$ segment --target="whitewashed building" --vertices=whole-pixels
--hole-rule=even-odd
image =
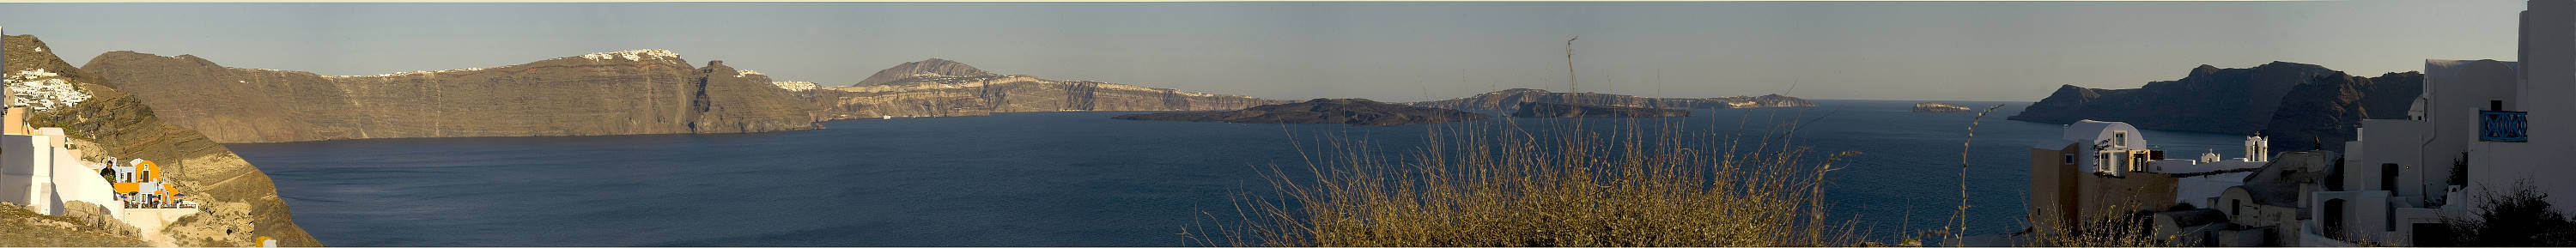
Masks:
[[[2521,62],[2489,60],[2426,60],[2422,95],[2417,98],[2405,119],[2363,120],[2357,140],[2349,142],[2339,177],[2309,199],[2317,208],[2308,224],[2318,226],[2314,234],[2342,240],[2407,245],[2437,245],[2435,235],[2447,235],[2442,218],[2471,218],[2482,192],[2503,192],[2524,185],[2554,196],[2546,199],[2555,206],[2575,206],[2576,180],[2560,179],[2576,174],[2576,127],[2576,77],[2576,1],[2528,1],[2528,10],[2521,13],[2519,48]]]

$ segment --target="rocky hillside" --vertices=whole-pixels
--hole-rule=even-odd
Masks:
[[[172,123],[205,131],[217,143],[280,142],[375,138],[608,135],[686,133],[731,133],[813,129],[814,109],[761,75],[744,75],[716,60],[697,68],[670,51],[635,50],[548,59],[531,63],[490,68],[406,72],[364,76],[327,76],[306,72],[224,67],[210,60],[190,55],[164,56],[126,51],[103,53],[81,68],[99,74],[108,84],[131,93]]]
[[[1687,110],[1675,109],[1585,105],[1539,102],[1524,102],[1510,116],[1529,118],[1626,118],[1649,117],[1686,117],[1692,114]]]
[[[2193,69],[2181,80],[2151,82],[2139,89],[2092,89],[2067,85],[2008,119],[2057,124],[2064,124],[2086,119],[2125,122],[2140,128],[2151,129],[2248,134],[2265,128],[2285,95],[2295,86],[2315,78],[2338,73],[2320,66],[2283,62],[2274,62],[2250,68],[2224,69],[2203,65]]]
[[[1409,103],[1414,106],[1481,111],[1516,111],[1521,103],[1534,102],[1586,105],[1681,109],[1793,107],[1812,107],[1817,105],[1802,99],[1774,94],[1761,96],[1745,96],[1714,98],[1657,98],[1598,93],[1563,93],[1521,88],[1485,93],[1465,98]]]
[[[0,247],[146,247],[152,245],[136,237],[131,231],[106,229],[83,224],[89,220],[68,216],[54,216],[35,213],[22,206],[6,202],[0,202],[0,230],[8,230],[8,232],[0,232]],[[98,207],[84,202],[72,202],[90,207]],[[114,223],[123,223],[118,221],[107,221]]]
[[[914,62],[908,62],[889,68],[880,71],[851,86],[868,86],[879,85],[904,80],[908,78],[931,76],[958,77],[997,76],[997,74],[987,72],[965,64],[939,58],[932,58],[926,60]]]
[[[815,103],[819,119],[873,118],[882,116],[915,117],[967,116],[1007,112],[1087,111],[1189,111],[1232,110],[1261,105],[1288,102],[1243,96],[1210,94],[1092,81],[1057,81],[1022,75],[945,76],[924,74],[866,86],[827,87],[798,93]],[[894,71],[936,62],[961,67],[966,65],[939,59],[907,63],[887,70]]]
[[[1480,120],[1491,117],[1480,114],[1447,109],[1429,108],[1377,102],[1365,99],[1319,99],[1302,102],[1259,106],[1238,110],[1195,112],[1138,114],[1117,116],[1113,119],[1132,120],[1186,121],[1244,123],[1334,124],[1367,125],[1408,125]]]
[[[2275,150],[2286,151],[2302,151],[2316,149],[2342,152],[2345,142],[2357,139],[2357,129],[2362,119],[2404,119],[2415,98],[2422,94],[2423,74],[2417,72],[2387,73],[2377,77],[2353,76],[2338,72],[2296,86],[2284,97],[2284,101],[2262,133],[2270,136]]]
[[[2126,122],[2144,129],[2247,134],[2261,133],[2273,136],[2275,150],[2296,151],[2319,148],[2336,149],[2353,136],[2351,128],[2365,115],[2381,118],[2402,118],[2407,107],[2420,92],[2421,75],[2417,73],[2391,73],[2378,78],[2357,78],[2321,66],[2284,62],[2274,62],[2249,68],[2222,69],[2207,65],[2198,66],[2180,80],[2151,82],[2138,89],[2094,89],[2066,85],[2009,119],[2044,123],[2063,124],[2087,119]]]
[[[31,82],[58,80],[77,89],[54,99],[67,101],[73,93],[83,100],[32,113],[29,123],[41,126],[64,127],[73,138],[89,142],[110,155],[156,161],[167,170],[166,175],[194,200],[206,203],[207,214],[175,224],[170,228],[184,246],[248,246],[257,235],[278,238],[283,246],[317,246],[322,245],[294,223],[288,209],[265,174],[230,151],[197,131],[164,121],[137,95],[131,95],[105,82],[100,76],[69,65],[50,52],[42,41],[30,35],[6,36],[6,66],[11,74],[32,75],[26,72],[42,71],[49,76],[35,78]],[[11,87],[22,85],[13,77]]]

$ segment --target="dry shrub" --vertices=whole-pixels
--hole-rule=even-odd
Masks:
[[[2037,216],[2052,216],[2058,212],[2050,208],[2043,208],[2029,219],[2044,223],[2033,223],[2029,232],[2016,246],[2060,247],[2171,247],[2187,245],[2188,241],[2178,236],[2159,235],[2155,232],[2152,211],[2143,207],[2123,204],[2102,209],[2094,217],[2075,220],[2059,220],[2055,218],[2041,218]]]
[[[1187,234],[1195,240],[1210,245],[1345,246],[1837,246],[1856,244],[1851,223],[1827,223],[1822,188],[1835,160],[1857,152],[1817,155],[1808,148],[1788,144],[1795,131],[1765,132],[1752,138],[1740,132],[1686,132],[1671,122],[1649,132],[1633,121],[1609,133],[1588,131],[1578,123],[1560,123],[1555,130],[1529,131],[1508,119],[1432,128],[1422,147],[1392,156],[1379,155],[1366,141],[1328,133],[1314,151],[1298,144],[1313,180],[1295,180],[1274,164],[1265,175],[1279,195],[1237,198],[1242,224],[1214,233]],[[1783,124],[1771,130],[1794,130],[1794,124]]]

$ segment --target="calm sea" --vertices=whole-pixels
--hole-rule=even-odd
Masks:
[[[1390,151],[1418,146],[1426,128],[1134,121],[1108,119],[1116,112],[1007,113],[975,117],[832,121],[821,130],[753,134],[401,139],[227,145],[272,176],[298,223],[327,245],[341,246],[1196,246],[1180,233],[1187,227],[1211,224],[1206,216],[1233,217],[1235,194],[1271,192],[1261,173],[1270,165],[1303,167],[1288,134],[1310,142],[1315,133],[1331,133],[1369,140]],[[1959,152],[1972,113],[1913,113],[1910,101],[1825,100],[1805,112],[1797,143],[1821,150],[1863,152],[1842,162],[1828,190],[1834,216],[1856,219],[1881,240],[1900,232],[1936,229],[1957,202]],[[2017,231],[2025,195],[2028,147],[2060,136],[2060,125],[2001,120],[2028,103],[1954,102],[1978,107],[2007,104],[1979,126],[1970,162],[1971,234]],[[2189,158],[2210,148],[2236,158],[2241,137],[2221,134],[2146,131],[2150,143]],[[1733,130],[1748,115],[1757,127],[1765,119],[1786,120],[1798,110],[1699,110],[1696,117],[1672,119],[1694,130]],[[1562,125],[1574,122],[1521,119],[1520,125]],[[1600,127],[1625,120],[1597,119],[1586,126]]]

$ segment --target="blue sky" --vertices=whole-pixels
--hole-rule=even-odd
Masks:
[[[1072,80],[1091,80],[1273,98],[1357,97],[1401,101],[1453,98],[1506,88],[1566,89],[1564,39],[1578,35],[1576,62],[1584,91],[1667,97],[1706,97],[1784,93],[1805,98],[1916,100],[2037,100],[2062,84],[2130,89],[2151,81],[2177,79],[2199,64],[2239,69],[2273,61],[2309,63],[2363,75],[2420,70],[2423,59],[2512,59],[2517,16],[2524,1],[2322,1],[2314,2],[1233,2],[1157,3],[406,3],[122,4],[0,3],[0,25],[10,34],[36,34],[75,65],[105,51],[128,50],[165,55],[193,54],[233,67],[309,71],[329,75],[370,75],[390,72],[500,66],[595,52],[649,48],[673,50],[698,65],[712,59],[789,80],[844,86],[894,64],[939,56],[991,71]]]

